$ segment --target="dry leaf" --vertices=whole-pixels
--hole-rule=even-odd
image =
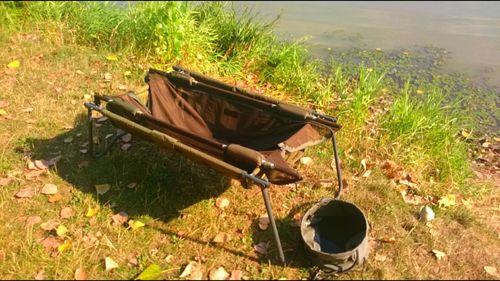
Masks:
[[[70,241],[65,241],[64,243],[58,246],[58,250],[61,254],[62,253],[71,249],[72,247],[72,242]]]
[[[34,164],[36,167],[37,168],[41,170],[48,169],[50,165],[49,161],[42,159],[40,160],[36,160],[35,159]]]
[[[95,216],[98,212],[98,208],[91,208],[89,207],[86,214],[86,217],[91,217]]]
[[[209,280],[225,280],[230,276],[228,272],[222,267],[217,267],[219,268],[213,269],[211,270],[209,274]]]
[[[65,235],[68,231],[68,229],[63,225],[61,224],[57,227],[56,232],[57,236],[61,237],[65,236]]]
[[[446,256],[446,254],[445,253],[438,250],[432,250],[432,251],[437,259],[438,260],[440,260]]]
[[[35,191],[32,188],[28,187],[29,188],[25,188],[19,191],[15,194],[15,197],[20,198],[31,198],[35,195]]]
[[[48,202],[53,203],[54,203],[62,199],[64,197],[59,193],[57,193],[51,196],[49,196],[48,201]]]
[[[186,267],[179,277],[182,278],[190,277],[188,278],[191,280],[202,280],[203,278],[203,270],[202,266],[198,262],[192,261],[186,266]]]
[[[44,270],[40,270],[35,276],[35,278],[34,276],[35,280],[45,280],[46,277],[45,274]]]
[[[114,54],[108,54],[106,57],[107,60],[110,61],[117,61],[118,59],[118,57]]]
[[[387,258],[385,255],[382,255],[377,253],[374,258],[376,261],[384,262]]]
[[[133,182],[131,183],[130,183],[126,186],[131,189],[132,189],[136,187],[137,183]]]
[[[125,77],[131,76],[131,71],[125,71],[124,74]]]
[[[71,143],[73,141],[73,137],[69,137],[67,138],[66,138],[62,141],[65,143]]]
[[[47,171],[45,170],[35,170],[25,173],[25,178],[30,181],[36,180],[38,179],[40,175],[44,174]]]
[[[49,195],[53,195],[57,193],[58,191],[58,189],[56,185],[52,184],[45,184],[42,189],[41,192],[42,194]]]
[[[48,221],[43,223],[39,226],[44,230],[49,231],[54,229],[60,224],[52,220],[50,220]]]
[[[174,259],[174,256],[172,255],[167,255],[164,260],[168,263],[172,263]]]
[[[439,207],[444,207],[444,208],[453,206],[456,204],[455,195],[450,194],[443,197],[438,201]]]
[[[300,159],[300,163],[306,166],[311,165],[313,162],[312,158],[308,157],[303,157]]]
[[[112,80],[112,74],[109,73],[105,73],[104,75],[104,79],[108,81]]]
[[[384,238],[380,239],[381,242],[388,243],[395,243],[396,241],[395,237],[392,237],[388,238]]]
[[[15,69],[20,67],[20,61],[18,60],[14,60],[12,61],[9,63],[8,63],[7,67],[10,69]]]
[[[5,116],[6,119],[8,114],[9,113],[6,113],[8,112],[3,109],[0,109],[0,116]]]
[[[121,144],[121,148],[123,151],[127,151],[131,146],[131,145],[130,143],[126,143],[122,145]]]
[[[231,275],[229,279],[230,280],[241,280],[243,272],[240,270],[233,270],[231,273]]]
[[[26,219],[26,222],[29,227],[30,226],[40,223],[43,220],[38,216],[31,216]]]
[[[76,280],[87,280],[88,277],[86,272],[84,268],[81,266],[75,271],[74,278]]]
[[[263,214],[265,215],[260,216],[258,224],[260,229],[262,230],[266,230],[268,227],[270,222],[269,218],[267,214]]]
[[[44,239],[40,242],[45,249],[46,251],[50,251],[58,247],[60,243],[55,237],[51,236],[48,237]]]
[[[122,136],[121,139],[123,142],[127,142],[126,143],[131,141],[132,137],[132,135],[130,134],[126,134]]]
[[[495,277],[499,277],[498,276],[497,268],[493,266],[484,266],[484,269],[486,273]]]
[[[11,178],[7,177],[5,178],[0,178],[0,187],[8,185],[12,180]]]
[[[66,219],[72,217],[74,214],[74,210],[70,207],[66,207],[62,208],[60,212],[60,216],[62,219]]]
[[[219,209],[224,210],[230,203],[230,201],[228,199],[224,198],[220,197],[222,198],[217,198],[216,201],[216,205]]]
[[[361,162],[361,166],[362,166],[364,171],[366,171],[367,167],[366,163],[366,159],[362,159]]]
[[[111,186],[108,184],[98,184],[100,185],[95,185],[96,192],[101,195],[104,194],[110,190]]]
[[[254,248],[256,252],[263,255],[267,254],[267,250],[269,246],[270,242],[269,241],[267,242],[261,242],[257,244],[256,244]]]
[[[136,230],[137,229],[145,226],[145,224],[143,222],[139,221],[130,220],[129,219],[128,224],[132,230]]]
[[[366,177],[365,178],[370,176],[371,172],[371,170],[367,170],[363,173],[362,177]]]
[[[383,162],[382,167],[383,172],[386,177],[393,179],[401,178],[403,170],[403,168],[395,163],[396,162],[389,160],[387,160]]]
[[[113,221],[112,225],[122,225],[126,222],[128,221],[129,217],[127,213],[123,212],[119,212],[111,217]]]
[[[114,260],[109,257],[106,257],[105,260],[105,269],[106,271],[110,271],[114,269],[119,267],[119,266]]]
[[[218,233],[212,241],[215,243],[225,243],[231,240],[231,235],[226,233],[220,232],[222,233]]]

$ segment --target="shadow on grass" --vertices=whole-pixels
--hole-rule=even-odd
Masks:
[[[102,205],[110,207],[115,214],[123,210],[131,217],[146,215],[156,220],[168,222],[181,216],[183,210],[201,201],[219,196],[229,188],[229,178],[205,166],[197,164],[176,153],[163,150],[151,143],[133,138],[130,149],[124,151],[120,148],[121,140],[112,146],[109,152],[101,158],[94,158],[89,154],[80,153],[81,145],[88,142],[88,120],[86,114],[81,114],[75,119],[73,128],[50,139],[34,139],[28,140],[32,147],[31,159],[49,159],[62,154],[54,170],[57,175],[82,192],[90,194]],[[286,218],[276,221],[285,253],[288,267],[302,267],[307,264],[307,259],[301,246],[300,229],[289,225],[299,207],[295,207]],[[251,236],[255,244],[264,239],[270,241],[269,254],[257,259],[245,253],[206,241],[188,237],[182,238],[204,245],[208,244],[237,256],[268,264],[268,258],[272,264],[280,265],[275,242],[270,228],[264,232],[258,230],[258,220],[252,224]],[[106,135],[116,133],[116,128],[107,121],[99,128],[94,130],[94,134],[102,141]],[[110,184],[112,189],[102,195],[98,195],[94,186],[99,184]],[[157,230],[168,236],[177,235],[174,231],[158,228]],[[69,143],[64,142],[70,138],[74,139]],[[129,187],[130,183],[135,183],[134,188]],[[97,148],[103,149],[103,142]]]

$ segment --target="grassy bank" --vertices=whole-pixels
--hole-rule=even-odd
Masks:
[[[247,189],[211,170],[171,153],[160,153],[154,145],[134,139],[131,148],[125,151],[116,146],[107,157],[95,160],[84,153],[87,131],[83,102],[96,93],[116,94],[142,87],[145,72],[151,67],[167,70],[178,64],[239,86],[336,116],[343,127],[338,136],[346,183],[343,198],[361,207],[370,222],[371,253],[369,263],[362,269],[337,278],[399,279],[496,278],[484,271],[484,266],[499,266],[498,219],[498,187],[494,178],[473,179],[467,139],[473,138],[458,106],[464,100],[453,100],[449,78],[427,79],[429,73],[438,69],[440,57],[427,61],[417,52],[400,53],[396,66],[408,68],[395,70],[393,63],[383,63],[388,54],[381,51],[355,52],[362,57],[354,60],[352,54],[336,55],[327,63],[310,58],[304,42],[282,42],[272,34],[274,22],[261,21],[250,9],[236,14],[227,3],[205,3],[193,6],[185,2],[137,3],[129,7],[116,7],[110,4],[86,2],[2,2],[0,6],[0,63],[3,73],[0,79],[0,219],[4,224],[0,231],[0,278],[11,279],[42,277],[49,279],[72,279],[77,269],[91,279],[132,279],[152,263],[161,266],[163,278],[177,279],[190,261],[199,261],[205,274],[221,265],[228,271],[242,271],[244,279],[308,278],[312,269],[300,246],[300,237],[293,223],[316,199],[333,194],[331,188],[319,181],[334,179],[334,171],[330,168],[331,148],[326,145],[307,151],[315,165],[297,167],[306,179],[297,186],[272,187],[271,194],[286,255],[290,262],[287,266],[279,266],[270,230],[259,230],[258,219],[265,212],[259,189]],[[430,224],[419,222],[416,214],[425,203],[433,207],[438,217]],[[45,170],[29,164],[36,159],[59,159],[56,165]],[[119,212],[126,212],[130,219],[141,222],[146,226],[115,223]],[[267,255],[257,254],[254,249],[257,243],[271,241]],[[40,193],[47,184],[57,185],[59,197]],[[100,129],[101,140],[114,129],[107,122]],[[105,270],[106,256],[118,263],[117,269]],[[224,210],[215,206],[219,198],[227,198],[230,203]],[[96,185],[109,185],[110,190],[102,194],[96,193]],[[31,189],[34,193],[19,199],[18,191]],[[437,260],[432,250],[446,252],[446,258]],[[432,68],[410,68],[417,61]],[[221,232],[228,239],[214,242]]]

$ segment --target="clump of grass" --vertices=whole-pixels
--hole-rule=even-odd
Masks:
[[[405,163],[415,167],[420,167],[422,175],[429,179],[430,178],[460,183],[470,174],[470,170],[467,157],[467,147],[464,143],[456,139],[456,135],[459,129],[453,106],[447,106],[443,103],[444,96],[438,87],[433,87],[422,97],[418,99],[411,96],[415,91],[407,81],[401,92],[401,96],[397,97],[389,111],[383,118],[381,125],[385,131],[380,140],[382,145],[391,145],[394,150],[394,156],[400,159]]]

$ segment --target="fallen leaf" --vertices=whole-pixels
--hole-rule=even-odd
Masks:
[[[106,57],[107,60],[110,61],[117,61],[118,59],[118,57],[114,54],[108,54]]]
[[[128,87],[126,85],[120,84],[119,86],[118,84],[118,89],[121,90],[127,90]]]
[[[499,277],[498,276],[497,268],[493,266],[484,266],[484,269],[486,273],[495,277]]]
[[[217,234],[212,241],[215,243],[219,243],[220,244],[225,243],[231,240],[231,235],[226,233],[221,232]]]
[[[34,276],[35,280],[45,280],[46,277],[45,274],[44,270],[40,270],[35,276],[35,278]]]
[[[129,219],[128,224],[132,230],[136,230],[137,229],[145,226],[145,224],[143,222],[139,221],[130,220]]]
[[[3,186],[5,186],[9,184],[12,180],[11,178],[7,177],[5,178],[0,178],[0,187]]]
[[[31,216],[26,219],[26,222],[29,227],[30,226],[40,223],[42,221],[41,217],[37,216]]]
[[[137,257],[133,257],[129,259],[128,262],[128,266],[138,266],[139,264]]]
[[[68,231],[68,229],[63,225],[61,224],[57,226],[56,232],[57,236],[61,237],[65,236],[65,235]]]
[[[98,212],[98,208],[91,208],[89,207],[86,213],[86,217],[91,217],[95,216]]]
[[[45,184],[42,189],[41,192],[42,194],[49,195],[53,195],[57,193],[58,191],[58,189],[56,185],[52,184]]]
[[[270,222],[269,218],[267,214],[263,214],[265,215],[260,216],[258,224],[260,229],[262,230],[266,230],[268,227]]]
[[[392,237],[388,238],[384,238],[380,239],[381,242],[388,243],[395,243],[396,241],[395,237]]]
[[[179,277],[182,278],[189,277],[190,280],[201,280],[203,276],[202,266],[198,262],[192,261],[185,267],[185,268]]]
[[[7,111],[3,110],[5,109],[0,109],[0,116],[6,116],[8,114]]]
[[[44,239],[40,242],[45,249],[46,251],[50,251],[58,247],[60,243],[55,237],[51,236],[48,237]]]
[[[243,272],[240,270],[233,270],[231,273],[231,275],[229,279],[230,280],[241,280]]]
[[[47,171],[45,170],[32,170],[34,171],[30,171],[24,174],[26,179],[30,181],[33,181],[38,179],[40,175],[44,174]]]
[[[267,242],[261,242],[257,244],[256,244],[254,248],[256,252],[263,255],[267,254],[267,250],[270,243],[269,241]]]
[[[85,73],[80,70],[76,70],[75,73],[79,75],[85,75]]]
[[[111,186],[108,184],[98,184],[100,185],[95,185],[96,192],[101,195],[104,194],[110,190]]]
[[[15,197],[20,198],[31,198],[35,195],[35,191],[30,187],[26,188],[25,188],[19,191],[15,194]]]
[[[84,94],[83,97],[84,101],[91,101],[92,97],[90,94]]]
[[[161,275],[163,273],[160,266],[156,264],[151,264],[134,279],[137,280],[157,280]]]
[[[81,266],[78,268],[77,268],[74,274],[74,279],[77,280],[87,280],[88,277],[86,272],[84,268]]]
[[[308,157],[303,157],[300,159],[300,163],[306,166],[311,165],[313,162],[312,158]]]
[[[119,266],[114,260],[109,257],[106,257],[105,260],[105,269],[106,271],[110,271],[114,269],[119,267]]]
[[[61,254],[62,253],[71,249],[72,247],[72,242],[68,240],[69,241],[66,241],[62,244],[58,246],[58,250]]]
[[[61,200],[63,197],[61,193],[57,193],[55,194],[51,196],[49,196],[48,201],[48,202],[53,203],[54,203]]]
[[[361,162],[361,166],[362,166],[364,171],[366,171],[367,167],[366,163],[366,159],[362,159]]]
[[[35,167],[41,170],[49,169],[50,165],[49,161],[43,159],[41,160],[35,160],[34,163]]]
[[[131,189],[132,189],[136,187],[137,183],[133,182],[131,183],[130,183],[126,186]]]
[[[132,135],[130,134],[126,134],[121,137],[121,138],[123,142],[130,142],[132,138]]]
[[[216,199],[216,205],[219,209],[224,210],[230,203],[231,202],[227,199],[221,197]]]
[[[455,195],[450,194],[443,197],[438,201],[439,207],[444,207],[444,208],[453,206],[457,203],[456,202],[455,198],[456,199]]]
[[[71,143],[73,141],[73,137],[69,137],[67,138],[66,138],[62,141],[65,143]]]
[[[363,173],[362,177],[366,177],[365,178],[370,176],[371,172],[371,170],[367,170]]]
[[[377,253],[374,258],[376,261],[384,262],[387,258],[385,255],[382,255]]]
[[[131,76],[131,71],[125,71],[124,74],[125,77]]]
[[[209,280],[225,280],[230,276],[228,272],[222,267],[217,267],[219,268],[213,269],[209,272]]]
[[[60,212],[60,216],[62,219],[66,219],[72,217],[74,214],[74,210],[70,207],[66,207],[62,208]]]
[[[12,61],[6,66],[10,69],[15,69],[20,67],[20,61],[18,60],[14,60]]]
[[[126,222],[128,221],[129,217],[127,213],[123,212],[119,212],[111,217],[113,222],[112,225],[122,225]]]
[[[164,260],[168,263],[172,263],[174,259],[174,256],[172,255],[167,255]]]
[[[40,225],[40,226],[43,230],[50,231],[53,229],[57,229],[55,228],[60,224],[52,220],[49,220],[41,224]]]
[[[440,260],[446,256],[446,254],[445,253],[438,250],[432,250],[432,251],[437,259],[438,260]]]
[[[109,73],[105,73],[104,75],[104,79],[108,81],[112,80],[112,74]]]
[[[468,138],[471,136],[471,133],[465,130],[462,130],[461,133],[462,136],[467,139]]]
[[[389,160],[387,160],[383,162],[382,167],[383,172],[386,177],[393,179],[400,178],[402,174],[403,170],[403,168],[395,163],[396,162]]]
[[[121,144],[121,148],[123,151],[127,151],[131,146],[131,145],[130,143],[126,143],[122,145]]]

